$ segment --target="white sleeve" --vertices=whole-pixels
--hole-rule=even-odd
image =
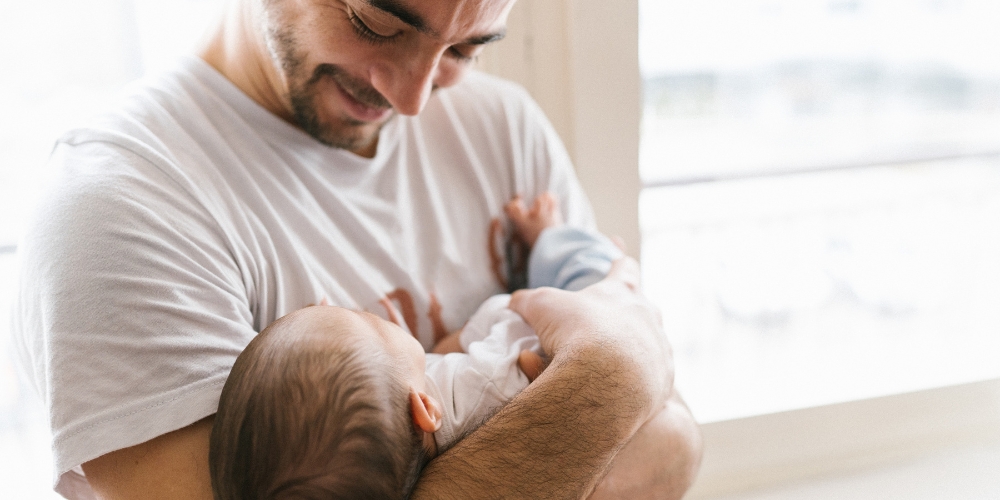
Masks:
[[[443,408],[443,423],[435,438],[440,452],[444,452],[457,441],[477,428],[528,385],[528,380],[518,367],[517,360],[521,351],[527,349],[541,353],[537,337],[534,332],[519,315],[506,308],[510,296],[502,295],[487,301],[489,308],[481,308],[476,316],[484,316],[494,320],[484,338],[469,343],[467,353],[453,353],[445,355],[428,355],[427,372],[428,385],[433,387],[439,398]],[[469,322],[476,320],[475,315]]]
[[[75,479],[62,476],[85,462],[118,449],[132,446],[185,426],[216,412],[219,393],[235,359],[254,334],[246,287],[223,234],[195,195],[144,154],[105,142],[86,140],[58,145],[49,164],[64,173],[49,190],[19,251],[21,262],[20,290],[13,316],[13,329],[20,361],[49,409],[57,476],[64,490]]]

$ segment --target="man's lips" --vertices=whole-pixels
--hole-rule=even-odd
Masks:
[[[347,114],[356,120],[363,122],[376,122],[381,121],[387,117],[391,112],[392,108],[373,107],[362,103],[356,99],[349,93],[334,79],[333,81],[340,95],[341,99],[344,103]]]

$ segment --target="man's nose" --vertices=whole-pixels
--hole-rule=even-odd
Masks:
[[[420,112],[429,99],[439,67],[441,60],[441,53],[425,54],[415,57],[404,63],[377,67],[372,69],[371,82],[374,88],[388,100],[396,111],[404,115],[415,115]]]

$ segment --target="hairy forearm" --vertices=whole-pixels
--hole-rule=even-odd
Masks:
[[[482,427],[427,466],[414,494],[414,498],[557,498],[578,499],[589,493],[604,474],[611,460],[649,416],[651,401],[641,388],[627,358],[616,355],[613,346],[582,345],[559,356],[538,379]]]

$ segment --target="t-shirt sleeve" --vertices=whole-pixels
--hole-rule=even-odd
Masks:
[[[20,285],[13,323],[19,358],[50,411],[57,479],[85,462],[115,450],[139,444],[215,413],[221,388],[237,355],[255,334],[245,285],[223,234],[199,197],[144,154],[98,140],[58,144],[49,163],[56,175],[19,250],[21,257]]]

